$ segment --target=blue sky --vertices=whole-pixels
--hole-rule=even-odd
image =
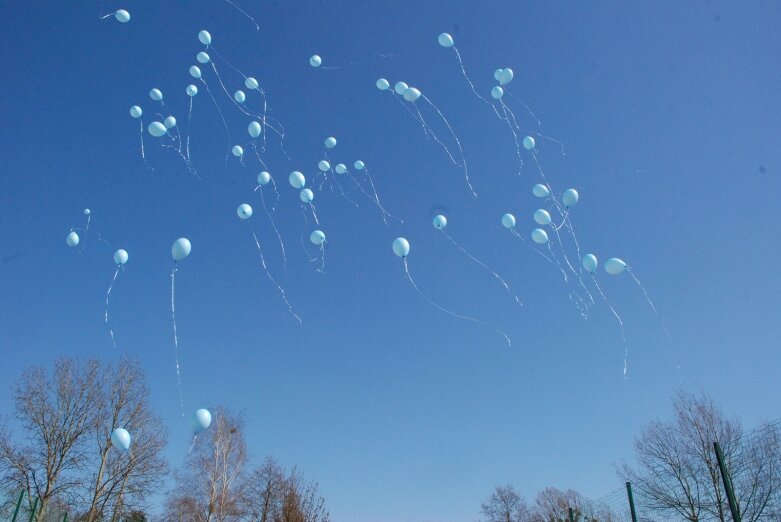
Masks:
[[[227,2],[106,2],[105,12],[126,8],[132,22],[99,21],[100,2],[4,2],[1,24],[3,39],[0,217],[3,228],[0,275],[1,412],[11,412],[10,386],[23,368],[65,355],[108,359],[127,354],[141,359],[152,386],[154,406],[171,428],[169,459],[180,464],[189,442],[189,420],[181,418],[174,366],[170,310],[170,244],[181,235],[190,238],[194,250],[177,275],[177,314],[185,410],[221,405],[246,413],[249,446],[258,460],[270,453],[319,481],[334,520],[472,521],[495,484],[513,483],[529,497],[545,486],[572,488],[596,497],[621,485],[613,464],[632,457],[632,439],[647,420],[670,415],[670,397],[677,388],[708,393],[749,426],[778,416],[779,254],[781,123],[779,3],[673,2],[241,2],[261,31]],[[624,320],[630,356],[629,379],[623,379],[621,334],[607,307],[598,301],[587,321],[578,315],[556,270],[501,228],[498,217],[513,211],[525,237],[533,227],[531,186],[539,181],[529,157],[520,177],[510,130],[468,90],[453,52],[436,45],[441,31],[452,33],[476,88],[488,95],[496,67],[513,67],[512,92],[531,106],[546,132],[567,144],[564,157],[555,144],[539,141],[539,158],[555,188],[577,187],[582,199],[571,215],[583,250],[626,259],[652,295],[670,332],[671,342],[630,277],[597,277]],[[190,149],[201,179],[190,176],[178,158],[145,135],[147,160],[155,172],[145,170],[139,154],[138,123],[127,115],[132,104],[153,113],[147,91],[158,86],[183,127],[189,103],[184,91],[204,27],[219,52],[265,87],[274,116],[285,125],[289,161],[272,146],[265,156],[282,196],[277,216],[288,251],[287,277],[254,189],[257,163],[224,162],[227,142],[219,115],[204,91],[194,99]],[[298,238],[312,230],[303,223],[297,194],[285,181],[290,170],[314,174],[325,136],[340,140],[330,157],[339,162],[366,161],[386,207],[405,221],[386,224],[366,201],[356,208],[325,190],[316,197],[318,214],[328,238],[325,275],[313,271]],[[445,113],[460,138],[479,199],[471,198],[460,173],[399,104],[373,86],[379,76],[416,85]],[[510,350],[492,331],[440,313],[414,293],[389,245],[400,234],[411,241],[410,269],[423,290],[444,307],[491,322],[513,338]],[[463,255],[430,225],[434,212],[448,215],[450,235],[505,277],[525,303],[520,309],[490,275]],[[304,323],[298,327],[261,270],[248,224],[258,230],[270,265]],[[116,247],[128,249],[130,260],[112,292],[111,316],[119,347],[114,351],[103,320],[105,293],[114,271],[111,256]],[[92,209],[91,232],[100,232],[110,249],[88,234],[83,254],[64,246],[69,228],[84,226],[84,207]],[[220,96],[234,142],[245,142],[248,120]],[[234,209],[246,201],[257,209],[250,223],[239,223]],[[307,59],[316,52],[327,65],[353,64],[336,70],[314,70]],[[533,124],[514,100],[509,102],[528,127]],[[239,77],[225,73],[228,89],[239,88]]]

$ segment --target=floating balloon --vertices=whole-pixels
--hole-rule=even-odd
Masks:
[[[454,41],[451,35],[447,33],[441,33],[438,37],[438,42],[440,46],[447,48],[451,47],[454,45]]]
[[[394,90],[396,94],[403,95],[404,93],[409,87],[405,82],[399,82],[395,83]]]
[[[318,246],[323,244],[325,240],[325,234],[320,230],[314,230],[310,235],[310,242]]]
[[[186,238],[179,238],[173,243],[171,251],[173,259],[178,262],[188,257],[191,251],[191,245],[190,241]]]
[[[186,87],[186,94],[191,97],[194,97],[198,92],[197,86],[191,84]]]
[[[237,209],[237,215],[241,220],[245,220],[251,217],[253,212],[252,207],[248,204],[241,204]]]
[[[149,124],[148,129],[149,134],[155,137],[161,137],[167,133],[167,129],[163,123],[155,121]]]
[[[236,157],[242,157],[244,152],[242,147],[238,145],[234,145],[231,150],[232,154]]]
[[[358,160],[354,162],[354,168],[357,170],[363,170],[365,167],[364,161]]]
[[[143,113],[143,112],[140,106],[135,105],[131,107],[130,112],[131,117],[136,118],[136,119],[141,117]]]
[[[246,88],[251,90],[255,90],[259,88],[259,84],[257,80],[253,77],[249,77],[245,79],[245,86]]]
[[[494,99],[498,100],[502,98],[504,95],[504,90],[499,86],[494,86],[491,91],[491,95]]]
[[[550,193],[550,191],[546,185],[540,184],[536,184],[532,189],[533,195],[539,198],[543,198],[547,197]]]
[[[197,434],[209,428],[211,423],[212,419],[210,412],[206,409],[199,409],[194,413],[193,420],[193,430],[195,434]]]
[[[502,216],[501,221],[501,222],[504,227],[508,229],[512,229],[515,227],[516,223],[516,219],[514,215],[509,213],[507,213]]]
[[[541,225],[549,225],[552,220],[550,215],[548,211],[544,209],[539,209],[535,211],[533,216],[535,221],[536,222]]]
[[[333,149],[336,145],[337,141],[335,137],[328,137],[324,142],[324,146],[329,149]]]
[[[405,100],[409,102],[413,102],[420,98],[421,94],[421,91],[413,87],[409,87],[403,92],[403,96]]]
[[[91,213],[90,209],[86,208],[83,211],[84,215],[85,215],[89,216]]]
[[[205,30],[201,30],[198,34],[198,38],[201,43],[207,46],[210,45],[212,39],[210,34],[209,32]]]
[[[534,138],[530,136],[526,136],[523,140],[523,145],[526,150],[533,150],[535,146],[535,142]]]
[[[576,205],[578,201],[579,197],[578,193],[575,189],[571,188],[565,191],[562,195],[562,202],[566,208],[570,208]]]
[[[289,182],[292,187],[296,189],[300,189],[304,188],[305,182],[306,182],[305,177],[301,172],[297,171],[293,171],[289,176]]]
[[[376,86],[379,90],[384,91],[389,89],[390,85],[388,81],[388,80],[381,78],[376,81]]]
[[[253,121],[248,126],[248,131],[249,135],[253,138],[257,138],[260,136],[262,128],[259,122]]]
[[[498,80],[502,86],[508,84],[512,81],[514,74],[511,68],[506,68],[501,71]]]
[[[128,254],[126,250],[122,249],[118,249],[114,254],[113,259],[115,264],[120,265],[125,265],[128,260]]]
[[[314,194],[311,189],[305,188],[300,191],[299,196],[301,201],[305,203],[311,203],[314,198]]]
[[[194,65],[189,68],[189,73],[193,78],[200,79],[202,75],[200,68]]]
[[[433,219],[433,224],[435,228],[440,229],[440,230],[445,228],[447,224],[447,218],[443,215],[436,215]]]
[[[592,254],[586,254],[582,260],[582,265],[584,269],[588,272],[592,274],[596,273],[598,265],[598,261],[596,256]]]
[[[163,96],[162,92],[158,89],[154,88],[150,90],[149,94],[150,98],[154,101],[161,101],[163,100]]]
[[[500,81],[500,77],[502,73],[503,69],[501,68],[497,69],[496,69],[494,73],[494,77],[496,81]]]
[[[544,244],[548,242],[548,235],[544,230],[537,228],[532,231],[531,237],[534,242],[540,244]]]
[[[117,20],[121,23],[126,23],[130,21],[130,15],[128,11],[121,9],[117,11],[116,11],[114,15],[116,19]]]
[[[325,160],[321,160],[318,164],[318,168],[323,172],[327,172],[330,168],[330,164],[329,162]]]
[[[171,116],[167,116],[169,117],[166,117],[163,123],[165,128],[168,130],[176,126],[176,121],[175,117]]]
[[[344,174],[347,172],[347,168],[345,164],[341,163],[335,166],[335,169],[336,173],[340,174]]]
[[[618,258],[611,258],[604,262],[604,267],[606,272],[611,275],[619,275],[627,268],[627,264],[622,260]]]
[[[312,67],[318,67],[321,65],[322,61],[321,57],[317,55],[314,55],[310,57],[309,62]]]
[[[409,254],[410,248],[409,242],[403,237],[398,237],[393,241],[392,245],[392,249],[395,255],[402,258],[406,258]]]
[[[126,451],[129,449],[131,441],[131,437],[128,431],[123,428],[116,428],[111,434],[111,441],[114,447],[122,451]]]
[[[202,52],[197,53],[196,58],[197,61],[202,64],[206,64],[210,62],[210,57],[207,53],[202,51]]]
[[[236,102],[240,103],[244,103],[246,99],[246,96],[244,92],[240,90],[236,90],[234,94],[234,98]]]
[[[77,233],[73,231],[71,231],[66,237],[66,244],[70,247],[74,247],[78,245],[80,240],[80,239]]]
[[[258,174],[258,176],[257,180],[259,185],[264,186],[270,182],[271,181],[271,177],[270,173],[266,171],[263,171]]]

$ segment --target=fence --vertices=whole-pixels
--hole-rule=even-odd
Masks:
[[[68,522],[68,511],[62,506],[56,503],[50,503],[46,508],[45,512],[41,514],[41,507],[39,498],[30,499],[25,490],[22,490],[6,495],[0,507],[0,520],[14,522]]]

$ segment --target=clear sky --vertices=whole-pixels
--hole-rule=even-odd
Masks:
[[[749,426],[779,416],[779,198],[781,159],[781,39],[779,2],[363,2],[235,1],[258,22],[261,31],[227,2],[106,2],[104,13],[123,7],[133,15],[129,24],[99,19],[100,2],[3,2],[0,23],[3,44],[0,143],[0,258],[0,413],[11,412],[11,385],[23,368],[65,355],[113,360],[124,354],[140,358],[150,379],[154,406],[171,429],[168,456],[176,467],[189,445],[189,415],[195,408],[223,405],[246,414],[248,443],[257,460],[270,453],[318,480],[335,521],[471,521],[495,484],[513,483],[529,497],[545,486],[572,488],[596,497],[621,485],[614,464],[633,457],[632,439],[647,420],[670,415],[670,397],[677,388],[706,391]],[[516,71],[510,91],[529,104],[542,124],[541,131],[566,143],[566,157],[554,143],[538,140],[539,158],[556,190],[575,186],[582,196],[572,215],[582,250],[627,259],[654,299],[670,333],[671,342],[629,274],[597,277],[625,322],[630,374],[624,379],[621,334],[607,307],[598,299],[588,319],[580,318],[557,271],[498,224],[503,212],[516,213],[519,232],[528,238],[537,201],[530,188],[540,180],[528,154],[520,177],[510,129],[468,90],[453,52],[436,44],[441,31],[451,32],[477,90],[487,96],[498,66]],[[225,160],[226,134],[214,105],[203,90],[194,100],[190,147],[201,180],[190,175],[176,155],[145,134],[146,158],[155,171],[145,170],[139,154],[139,124],[127,114],[134,103],[154,113],[148,89],[161,88],[168,106],[186,130],[188,69],[202,48],[196,33],[206,27],[221,55],[262,83],[274,115],[285,127],[289,160],[271,145],[265,156],[281,194],[277,217],[288,251],[287,276],[254,188],[258,162]],[[339,139],[332,160],[366,162],[386,207],[405,221],[386,224],[364,199],[357,209],[325,189],[315,200],[327,241],[325,274],[314,271],[298,239],[309,232],[286,176],[294,169],[312,176],[328,135]],[[469,195],[461,174],[400,105],[373,86],[380,76],[418,86],[446,115],[461,140],[478,198]],[[439,313],[412,290],[390,245],[401,234],[411,241],[410,268],[421,288],[445,307],[492,322],[513,338],[510,350],[492,330]],[[177,316],[186,418],[181,418],[174,363],[170,302],[171,243],[181,235],[190,238],[194,249],[177,274]],[[489,274],[458,251],[430,223],[437,211],[448,215],[450,235],[507,279],[525,303],[520,309]],[[102,318],[114,249],[126,248],[131,258],[112,291],[111,318],[119,347],[114,350]],[[261,270],[249,227],[257,229],[269,264],[304,323],[296,324]],[[208,70],[204,73],[224,111],[234,143],[247,143],[247,118],[231,105]],[[93,211],[83,254],[64,245],[70,227],[83,227],[85,206]],[[244,201],[256,207],[250,223],[239,223],[234,209]],[[514,98],[507,102],[528,128],[536,125]],[[341,69],[312,69],[307,60],[315,52],[328,64]],[[224,69],[227,89],[239,89],[241,77]],[[423,113],[437,132],[447,137],[431,111]]]

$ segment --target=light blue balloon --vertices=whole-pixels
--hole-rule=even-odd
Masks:
[[[337,145],[337,141],[335,137],[328,137],[324,142],[324,146],[328,149],[332,149]]]
[[[238,103],[244,103],[246,99],[246,96],[244,92],[240,90],[236,90],[234,94],[234,100]]]
[[[330,170],[330,164],[327,160],[322,160],[318,163],[318,167],[322,172],[326,172]]]
[[[320,230],[314,230],[310,235],[310,240],[314,245],[321,246],[324,242],[326,237],[324,233]]]
[[[125,265],[127,262],[129,257],[127,251],[123,249],[118,249],[114,254],[113,258],[115,265]]]
[[[166,117],[163,123],[165,128],[168,130],[176,126],[176,121],[175,117],[171,116],[167,116],[169,117]]]
[[[126,23],[130,21],[130,15],[128,11],[121,9],[117,11],[116,11],[114,15],[116,19],[117,20],[121,23]]]
[[[265,171],[263,171],[258,174],[258,176],[257,180],[259,185],[264,186],[268,184],[271,180],[271,176],[269,172]]]
[[[314,55],[310,57],[309,62],[312,67],[318,67],[321,65],[322,61],[321,57],[317,55]]]
[[[354,162],[354,168],[359,171],[364,169],[365,167],[364,161],[358,160]]]
[[[289,176],[289,182],[292,187],[296,189],[300,189],[304,188],[305,184],[305,176],[301,172],[297,171],[293,171]]]
[[[582,260],[582,265],[584,269],[588,272],[592,274],[596,273],[598,265],[598,260],[596,256],[592,254],[586,254]]]
[[[253,138],[258,138],[262,132],[262,128],[259,122],[253,121],[248,126],[248,131],[249,135]]]
[[[143,112],[140,106],[135,105],[130,108],[130,116],[136,119],[141,117],[143,113]]]
[[[410,87],[404,82],[400,81],[396,83],[394,87],[394,91],[399,95],[403,95],[403,93]]]
[[[393,241],[392,245],[392,249],[395,255],[402,258],[406,258],[408,256],[410,249],[410,245],[406,238],[398,237]]]
[[[305,203],[310,203],[314,200],[314,195],[313,191],[307,188],[300,190],[299,196],[301,201]]]
[[[496,86],[491,89],[491,95],[494,99],[499,100],[504,96],[504,91],[501,86]]]
[[[70,247],[74,247],[78,245],[80,241],[80,239],[78,235],[75,231],[71,231],[66,237],[66,244]]]
[[[388,81],[388,80],[381,78],[376,81],[376,86],[379,90],[384,91],[389,89],[390,85]]]
[[[433,219],[433,224],[435,228],[440,229],[440,230],[445,228],[447,224],[447,218],[443,215],[436,215]]]
[[[212,38],[210,34],[207,30],[201,30],[198,34],[198,38],[201,43],[207,46],[211,44]]]
[[[84,215],[90,216],[91,212],[89,208],[85,208],[83,211]]]
[[[212,417],[210,413],[207,409],[198,409],[194,414],[192,421],[193,433],[198,434],[209,428],[212,421]]]
[[[344,174],[347,172],[347,168],[345,164],[341,163],[335,166],[335,170],[337,174]]]
[[[563,205],[567,208],[571,208],[577,204],[579,198],[579,194],[574,188],[570,188],[565,191],[562,195],[562,201]]]
[[[236,157],[242,157],[244,152],[242,147],[238,145],[234,145],[231,150],[232,154]]]
[[[162,91],[156,88],[154,88],[150,90],[149,94],[150,98],[154,101],[161,101],[163,100],[163,96]]]
[[[111,441],[113,446],[118,449],[122,451],[128,451],[131,443],[131,437],[128,431],[123,428],[116,428],[111,434]]]
[[[540,244],[544,244],[548,242],[548,235],[544,230],[537,228],[532,231],[531,237],[534,242]]]
[[[163,136],[168,132],[164,124],[160,122],[155,121],[148,125],[148,132],[154,137],[161,137]]]
[[[248,204],[241,204],[237,209],[237,214],[240,219],[243,220],[249,219],[252,215],[253,211],[252,207]]]
[[[618,258],[610,258],[604,263],[604,267],[606,272],[611,275],[618,275],[627,269],[627,264],[622,260]]]
[[[535,221],[536,222],[541,225],[549,225],[552,220],[550,215],[548,211],[544,209],[539,209],[535,211],[533,216]]]
[[[422,94],[421,91],[413,87],[409,87],[403,92],[403,96],[406,101],[410,102],[414,102],[421,97]]]
[[[189,68],[189,73],[192,77],[196,79],[200,79],[202,75],[200,68],[194,65]]]
[[[504,227],[508,229],[512,229],[515,227],[516,223],[516,219],[514,215],[509,213],[505,213],[501,218],[501,222]]]
[[[506,68],[502,70],[502,71],[498,79],[501,85],[506,85],[512,81],[514,74],[511,68]]]
[[[533,195],[539,198],[543,198],[547,197],[550,193],[550,191],[546,185],[540,184],[536,184],[532,189]]]
[[[438,42],[440,46],[447,48],[451,47],[454,45],[454,41],[451,35],[447,33],[441,33],[438,37]]]
[[[210,62],[210,57],[206,52],[200,51],[202,52],[197,53],[196,58],[197,61],[202,64],[206,64]]]
[[[259,84],[257,80],[253,77],[249,77],[245,79],[245,86],[246,88],[251,90],[255,90],[259,88]]]
[[[496,81],[500,81],[500,76],[503,70],[502,68],[498,68],[500,69],[496,69],[494,73],[494,77]]]
[[[523,145],[526,150],[533,150],[535,147],[535,142],[534,138],[530,136],[526,136],[523,140]]]
[[[191,84],[186,87],[186,94],[191,97],[193,97],[197,95],[198,91],[197,86]]]
[[[191,251],[191,245],[190,241],[186,238],[179,238],[173,243],[171,251],[173,259],[178,262],[188,257]]]

